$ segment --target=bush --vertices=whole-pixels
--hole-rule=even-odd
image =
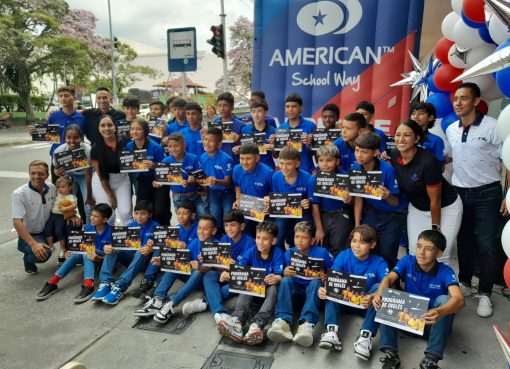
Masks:
[[[4,110],[8,112],[21,111],[25,111],[22,101],[18,95],[0,95],[0,111]],[[45,111],[45,96],[31,96],[31,100],[33,107],[33,111]]]

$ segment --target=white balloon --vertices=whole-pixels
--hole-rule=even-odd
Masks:
[[[455,44],[450,47],[450,48],[448,52],[448,60],[450,64],[454,67],[459,69],[463,69],[466,68],[466,65],[462,59],[455,54],[456,46]]]
[[[499,45],[507,40],[510,36],[510,32],[507,26],[493,13],[489,19],[488,27],[489,33],[493,41]]]
[[[484,44],[478,46],[478,47],[471,49],[466,58],[466,64],[467,68],[471,68],[472,67],[490,55],[495,51],[496,47],[496,45],[484,43]]]
[[[467,79],[463,79],[463,82],[471,82],[477,84],[482,92],[489,91],[496,85],[496,81],[495,80],[492,76],[492,74],[486,74],[488,75],[484,75],[471,78]]]
[[[496,128],[498,134],[502,141],[505,141],[506,139],[510,134],[510,105],[507,105],[501,112],[498,118]],[[510,201],[507,200],[507,203],[509,207],[510,205]],[[507,198],[509,193],[510,195],[510,191],[508,191]]]
[[[443,35],[450,40],[453,40],[453,30],[455,25],[461,18],[457,13],[453,12],[451,12],[444,18],[441,26],[441,30]]]
[[[451,0],[451,5],[454,12],[460,16],[462,11],[463,0]]]
[[[505,226],[502,233],[501,240],[504,252],[505,252],[506,256],[510,258],[510,221],[508,221]]]
[[[503,143],[502,150],[502,154],[501,156],[506,168],[510,168],[510,136],[507,136],[504,141]]]
[[[461,18],[455,25],[453,31],[453,40],[460,48],[465,49],[471,49],[483,44],[484,42],[480,37],[477,30],[466,25]]]
[[[503,97],[503,95],[496,83],[492,87],[483,92],[482,93],[482,99],[488,102],[492,101],[497,100]]]

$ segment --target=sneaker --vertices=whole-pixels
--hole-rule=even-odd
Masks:
[[[145,278],[140,282],[140,286],[134,291],[130,294],[134,297],[139,298],[148,294],[148,293],[151,289],[153,287],[154,283],[153,281],[149,281]]]
[[[120,300],[123,296],[124,293],[119,286],[115,284],[111,290],[102,300],[102,302],[111,305],[117,305]]]
[[[62,265],[65,261],[65,251],[62,249],[60,249],[57,260],[57,265]]]
[[[478,295],[479,301],[477,312],[478,316],[485,318],[492,316],[493,312],[492,304],[490,299],[489,296],[485,295]]]
[[[90,299],[94,292],[94,287],[89,287],[82,285],[81,288],[80,292],[77,294],[73,300],[73,302],[77,303],[81,303],[85,302]]]
[[[472,294],[471,286],[469,286],[461,282],[460,281],[459,285],[461,292],[464,297],[470,297]]]
[[[25,273],[29,275],[34,275],[38,273],[38,269],[36,265],[34,264],[26,264],[25,267]]]
[[[243,342],[249,345],[258,345],[262,343],[263,339],[263,332],[259,325],[255,323],[252,323],[249,328],[248,332],[246,334],[243,339]]]
[[[276,318],[273,322],[270,328],[267,333],[269,339],[274,342],[285,342],[292,341],[293,337],[289,324],[284,320],[280,318]]]
[[[294,335],[293,342],[301,346],[306,347],[310,347],[313,343],[313,332],[314,324],[307,322],[305,322],[299,326],[298,329],[297,333]]]
[[[207,310],[207,303],[202,299],[198,298],[192,301],[188,302],[187,302],[183,305],[182,310],[183,315],[188,316],[197,313],[203,312]]]
[[[163,304],[161,299],[154,297],[148,300],[142,308],[135,311],[134,315],[136,316],[143,317],[152,316],[156,315],[158,311],[162,308]]]
[[[399,369],[401,366],[401,362],[397,352],[391,351],[386,351],[384,357],[380,358],[380,362],[384,365],[382,365],[382,369]]]
[[[91,297],[91,301],[102,301],[104,297],[110,293],[111,289],[111,284],[109,283],[101,282],[97,290],[93,296]]]
[[[175,314],[174,309],[173,303],[170,299],[169,301],[165,303],[159,311],[153,317],[153,319],[159,323],[163,324],[165,323]]]
[[[440,369],[440,367],[438,365],[437,360],[427,356],[425,356],[420,363],[419,369]]]
[[[367,330],[361,330],[359,335],[354,345],[354,352],[357,357],[363,360],[369,360],[371,355],[372,345],[372,333]]]
[[[219,325],[220,323],[220,322],[224,321],[226,322],[230,317],[230,315],[225,313],[218,313],[214,314],[214,319],[216,324]]]
[[[54,284],[45,283],[45,284],[41,291],[37,294],[36,299],[38,301],[40,301],[45,300],[58,291],[58,286]]]
[[[337,332],[334,330],[329,330],[321,335],[321,339],[319,343],[319,347],[323,349],[334,351],[341,351],[342,349],[342,344]]]
[[[238,317],[233,316],[229,316],[227,320],[220,320],[217,326],[217,329],[220,334],[221,335],[228,338],[233,341],[239,343],[243,343],[243,335],[242,326],[240,321]]]

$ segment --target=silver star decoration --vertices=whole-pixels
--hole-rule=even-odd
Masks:
[[[454,50],[450,55],[451,56],[455,55],[456,56],[461,60],[462,60],[465,65],[466,63],[467,55],[468,55],[471,50],[472,49],[465,49],[459,48],[456,44]]]
[[[486,10],[492,11],[507,27],[510,32],[510,0],[485,0]],[[486,19],[489,19],[491,17],[487,17],[487,13],[486,12]]]
[[[411,97],[411,101],[415,99],[420,94],[422,99],[425,100],[429,93],[427,82],[428,77],[439,67],[440,63],[437,59],[433,60],[431,56],[427,57],[423,64],[419,62],[417,58],[408,49],[408,53],[412,62],[414,70],[410,72],[401,74],[403,79],[390,85],[392,87],[409,85],[414,89]]]

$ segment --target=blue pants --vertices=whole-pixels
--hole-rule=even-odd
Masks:
[[[377,247],[380,256],[384,258],[387,263],[390,271],[396,265],[397,261],[399,247],[404,225],[406,221],[406,214],[393,212],[394,213],[376,211],[373,208],[363,213],[362,223],[370,226],[376,230],[379,241]]]
[[[501,188],[498,182],[495,186],[479,192],[470,192],[461,188],[456,188],[463,204],[463,213],[461,226],[457,238],[459,266],[459,280],[470,287],[476,261],[480,270],[478,292],[489,295],[491,294],[496,277],[498,261],[498,248],[500,244],[499,238],[500,230],[500,217],[499,210],[501,205],[502,197]]]
[[[178,291],[178,292],[170,297],[172,301],[174,306],[176,306],[180,303],[193,292],[202,288],[203,286],[203,276],[201,272],[197,270],[191,272],[193,273],[185,283]]]
[[[204,274],[203,281],[204,289],[207,303],[208,303],[210,310],[213,315],[217,313],[227,313],[230,311],[223,306],[223,300],[227,299],[234,296],[234,294],[231,294],[229,290],[229,283],[220,283],[219,279],[221,272],[214,270],[210,270]]]
[[[319,279],[313,280],[307,285],[297,282],[296,281],[297,277],[285,277],[281,279],[278,291],[278,300],[275,309],[275,318],[280,318],[290,323],[292,320],[294,304],[299,304],[304,302],[298,322],[301,324],[306,321],[315,325],[319,320],[319,310],[321,303],[321,301],[318,296],[318,291],[322,284],[322,280]]]
[[[426,327],[425,337],[428,337],[428,343],[424,354],[429,354],[440,360],[443,358],[443,354],[447,339],[451,334],[454,316],[454,313],[446,316],[441,317],[436,324]],[[389,349],[398,352],[397,329],[387,325],[381,324],[381,329],[380,348],[383,352],[385,349]],[[433,304],[433,308],[439,307],[447,303],[450,297],[446,295],[442,295],[437,297]]]
[[[154,297],[157,297],[162,300],[166,298],[168,292],[176,280],[178,279],[185,283],[190,279],[190,276],[188,275],[181,274],[168,272],[164,272],[157,285],[156,289],[154,293]]]
[[[18,241],[17,249],[24,254],[23,258],[25,269],[30,266],[36,263],[44,263],[50,258],[52,254],[50,249],[44,248],[47,254],[47,258],[43,260],[37,259],[33,252],[31,247],[19,236]],[[43,234],[33,234],[31,235],[38,243],[46,244],[46,240]]]
[[[75,266],[79,263],[83,263],[84,270],[84,279],[94,279],[94,272],[95,264],[93,261],[89,260],[86,254],[81,254],[73,253],[72,256],[65,260],[65,262],[59,267],[55,273],[58,277],[63,278],[68,275]]]
[[[115,283],[123,291],[127,290],[138,273],[144,270],[150,260],[151,255],[143,256],[139,251],[129,251],[121,250],[105,256],[99,277],[101,282]],[[118,261],[127,268],[125,269],[116,282],[115,281],[113,275],[113,271]]]
[[[150,282],[154,282],[157,278],[158,274],[160,270],[160,266],[154,265],[149,262],[149,263],[146,269],[145,268],[144,277],[145,279]],[[156,257],[160,256],[160,250],[156,249],[153,253],[152,257]]]
[[[233,203],[235,199],[235,194],[233,188],[226,190],[209,190],[209,204],[210,214],[216,219],[218,231],[221,235],[223,232],[223,218],[225,214],[231,211]]]
[[[199,219],[209,211],[206,211],[206,204],[204,200],[201,195],[197,193],[193,196],[183,196],[178,193],[172,192],[172,199],[175,211],[177,213],[179,201],[180,202],[186,200],[190,201],[194,203],[196,207],[196,219]]]
[[[365,315],[361,328],[362,329],[370,331],[375,338],[376,334],[379,326],[379,324],[374,321],[376,312],[373,306],[370,306],[367,310],[354,308],[349,306],[343,305],[326,299],[325,304],[325,312],[324,323],[325,325],[332,324],[340,326],[340,318],[341,312],[344,313],[356,314]],[[367,294],[371,294],[376,292],[378,288],[379,284],[374,284],[370,289]]]

